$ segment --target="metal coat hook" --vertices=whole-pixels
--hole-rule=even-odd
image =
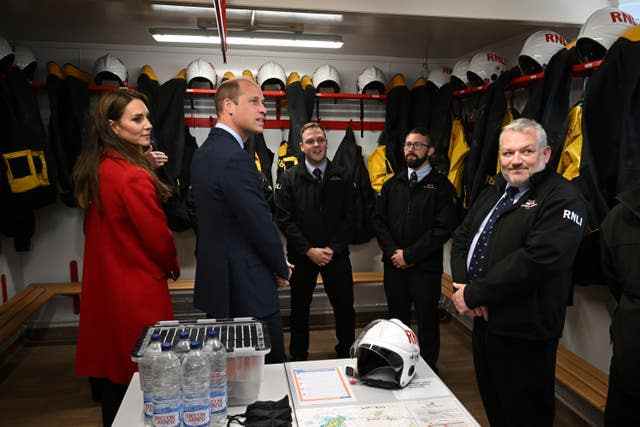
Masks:
[[[364,137],[364,100],[362,99],[360,99],[360,117],[361,137]]]

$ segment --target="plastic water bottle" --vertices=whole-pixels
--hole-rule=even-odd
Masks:
[[[143,392],[144,410],[144,424],[150,426],[154,424],[152,420],[153,416],[153,382],[152,365],[156,357],[160,355],[162,351],[161,344],[161,335],[155,332],[150,338],[150,342],[145,350],[142,358],[138,364],[141,384],[141,388]]]
[[[227,356],[225,348],[217,337],[214,336],[206,341],[206,353],[210,356],[211,370],[209,395],[211,406],[211,426],[222,426],[226,425],[228,394],[227,385],[226,366]]]
[[[189,333],[186,329],[182,329],[179,334],[179,339],[175,345],[174,352],[179,359],[181,363],[182,363],[186,354],[190,351],[190,346]]]
[[[202,344],[194,340],[191,342],[190,351],[185,357],[182,364],[182,374],[183,382],[182,386],[183,398],[183,423],[185,427],[209,427],[210,421],[209,385],[210,377],[210,365],[209,358],[202,351]]]
[[[154,403],[153,416],[153,426],[158,427],[177,427],[181,426],[181,412],[182,408],[181,399],[181,366],[178,358],[171,350],[172,348],[171,343],[166,342],[162,344],[162,352],[154,361],[152,366]]]

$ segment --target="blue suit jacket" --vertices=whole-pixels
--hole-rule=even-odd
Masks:
[[[217,318],[239,316],[265,317],[275,313],[279,310],[275,276],[287,277],[288,273],[281,241],[262,191],[258,173],[247,154],[229,132],[219,128],[213,128],[204,144],[196,152],[193,159],[191,180],[198,221],[197,258],[194,300],[195,307],[213,315]]]

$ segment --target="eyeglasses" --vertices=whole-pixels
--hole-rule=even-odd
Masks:
[[[323,145],[328,141],[324,138],[319,138],[314,140],[312,139],[311,139],[303,141],[303,144],[312,146],[313,145]]]
[[[404,148],[406,149],[410,149],[415,150],[422,148],[427,148],[431,147],[429,145],[424,143],[419,143],[407,142],[404,144]]]

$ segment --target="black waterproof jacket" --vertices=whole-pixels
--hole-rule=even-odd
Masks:
[[[390,263],[390,258],[397,249],[403,249],[405,262],[422,270],[434,273],[441,273],[443,268],[443,246],[459,223],[455,203],[455,189],[445,176],[433,170],[412,188],[409,187],[408,172],[406,167],[384,184],[377,200],[374,222],[377,238],[383,254],[383,262]]]
[[[475,126],[471,144],[471,151],[465,166],[465,173],[472,177],[470,196],[469,200],[472,205],[475,200],[496,174],[496,164],[498,157],[500,135],[504,118],[507,111],[507,104],[505,94],[505,90],[513,78],[520,74],[519,69],[515,68],[503,73],[490,87],[481,107],[481,113]]]
[[[33,210],[54,203],[56,196],[55,175],[49,175],[48,164],[52,165],[51,171],[55,173],[55,162],[49,151],[47,136],[41,118],[40,109],[31,84],[26,75],[16,67],[12,67],[0,79],[0,127],[4,135],[0,140],[0,172],[2,172],[0,179],[1,198],[4,222],[0,229],[9,237],[13,237],[16,251],[28,251],[31,246],[31,239],[35,226],[35,222]]]
[[[469,211],[461,225],[454,233],[451,255],[452,278],[454,282],[467,284],[464,293],[466,305],[471,308],[486,306],[489,310],[489,332],[500,335],[535,340],[544,340],[561,337],[567,304],[570,298],[572,265],[585,228],[586,207],[583,200],[574,188],[563,178],[547,167],[530,178],[529,189],[514,206],[498,219],[489,242],[486,275],[470,282],[467,276],[467,259],[471,244],[483,221],[504,193],[506,182],[500,175],[495,186],[486,188]]]
[[[640,40],[631,41],[621,36],[610,48],[600,68],[593,73],[587,84],[584,105],[584,137],[588,140],[592,150],[595,168],[604,199],[612,207],[615,203],[615,196],[640,183]]]
[[[618,196],[619,204],[611,210],[602,225],[602,265],[607,283],[618,304],[613,315],[611,330],[613,345],[613,353],[610,374],[615,385],[637,396],[640,392],[640,371],[638,365],[640,358],[640,282],[640,264],[637,257],[640,252],[640,187],[636,187]]]
[[[404,166],[404,162],[403,147],[406,134],[409,130],[410,122],[411,94],[404,82],[404,78],[399,79],[397,75],[396,78],[399,82],[387,92],[385,115],[385,124],[383,132],[379,136],[378,144],[385,146],[386,157],[390,164],[393,171],[401,170]]]
[[[540,82],[536,82],[528,88],[528,102],[521,116],[532,119],[540,123],[546,131],[548,144],[552,149],[552,155],[548,167],[555,170],[559,162],[567,127],[567,117],[570,105],[570,94],[572,78],[572,66],[576,64],[578,60],[575,47],[570,49],[562,49],[553,56],[546,67],[544,79]]]
[[[317,181],[308,171],[304,161],[284,172],[280,177],[276,186],[275,197],[276,210],[275,221],[287,240],[287,252],[289,260],[293,263],[300,259],[305,259],[308,248],[329,246],[334,252],[334,257],[348,253],[348,245],[352,239],[352,186],[346,177],[346,172],[329,161],[321,183]]]
[[[350,126],[346,131],[345,135],[333,158],[333,164],[345,170],[347,181],[351,183],[353,187],[353,230],[351,243],[356,244],[360,244],[368,242],[374,235],[374,231],[372,221],[372,217],[375,206],[375,192],[371,186],[369,175],[362,154],[362,148],[356,143],[354,131]]]

